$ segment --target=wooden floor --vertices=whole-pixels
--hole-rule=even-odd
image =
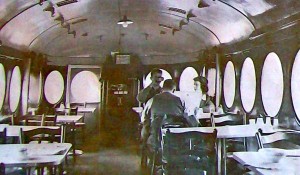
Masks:
[[[137,142],[131,139],[124,137],[121,139],[117,137],[112,134],[106,133],[96,134],[86,138],[85,143],[80,146],[84,153],[84,154],[77,157],[75,165],[72,162],[72,160],[68,160],[69,164],[66,168],[67,174],[82,175],[138,175],[142,174],[140,168],[140,157],[138,153],[139,147]]]

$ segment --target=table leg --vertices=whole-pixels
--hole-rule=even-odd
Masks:
[[[223,171],[223,175],[226,175],[227,173],[227,157],[226,142],[226,138],[222,138],[222,146],[223,152],[222,150],[223,154],[222,152],[223,156],[223,169],[224,167]]]
[[[220,175],[221,175],[221,169],[222,165],[221,167],[222,153],[222,140],[220,139],[218,139],[217,150],[217,174]]]

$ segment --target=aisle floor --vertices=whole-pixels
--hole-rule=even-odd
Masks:
[[[125,138],[122,140],[116,138],[112,135],[106,134],[100,135],[94,135],[89,138],[87,137],[84,145],[80,146],[84,153],[83,155],[77,156],[76,162],[77,163],[73,164],[72,158],[68,161],[68,165],[66,169],[67,174],[82,175],[141,175],[140,164],[140,157],[138,153],[138,144],[128,140]]]

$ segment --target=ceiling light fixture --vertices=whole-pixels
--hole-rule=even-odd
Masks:
[[[126,18],[128,17],[125,15],[124,15],[122,20],[118,21],[117,25],[118,24],[121,25],[125,28],[129,26],[128,25],[133,23],[134,22]]]

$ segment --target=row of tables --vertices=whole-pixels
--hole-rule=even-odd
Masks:
[[[192,131],[207,132],[212,132],[215,128],[217,131],[217,137],[218,141],[217,146],[218,150],[217,155],[217,164],[218,174],[226,174],[226,159],[225,157],[227,153],[226,152],[226,139],[233,138],[240,138],[255,137],[255,134],[258,130],[260,127],[266,133],[270,132],[271,133],[276,131],[277,130],[270,125],[235,125],[233,126],[228,126],[208,127],[200,127],[180,128],[170,128],[169,130],[176,133]],[[166,129],[163,129],[163,132],[166,132]]]
[[[39,165],[56,166],[61,166],[61,165],[70,149],[72,148],[72,143],[48,143],[46,144],[0,144],[0,163],[4,163],[5,167],[31,167]],[[57,128],[60,126],[24,126],[16,125],[0,124],[0,132],[6,128],[6,133],[7,137],[18,137],[21,127],[24,131],[31,130],[37,128],[44,128],[42,127],[51,128]],[[57,115],[56,123],[75,123],[81,120],[84,116],[84,114],[80,114],[78,115]],[[78,108],[78,113],[90,113],[94,112],[96,108]],[[69,109],[58,109],[58,111],[65,111]],[[59,174],[63,174],[60,171]]]
[[[288,156],[283,156],[279,162],[274,162],[272,155],[267,153],[263,151],[253,152],[233,152],[233,158],[241,164],[247,168],[253,171],[257,174],[263,175],[284,174],[300,174],[298,172],[300,165],[300,150],[295,150]],[[170,128],[170,132],[185,132],[189,131],[212,132],[215,128],[217,131],[217,141],[218,139],[217,148],[217,168],[218,174],[227,174],[226,169],[226,139],[233,138],[245,138],[254,137],[258,129],[262,129],[264,133],[272,133],[278,131],[287,131],[286,129],[282,129],[278,127],[273,127],[272,125],[260,124],[249,124],[247,125],[221,126],[217,127],[202,127],[180,128]],[[205,113],[196,117],[199,119],[210,119],[210,113]],[[132,109],[137,112],[141,116],[142,111],[142,107],[136,107]],[[275,148],[268,151],[270,152],[279,151]],[[166,132],[165,128],[162,132]]]
[[[35,166],[41,164],[46,164],[50,166],[59,165],[64,161],[64,159],[71,148],[73,144],[69,143],[51,143],[47,144],[0,144],[0,162],[5,164],[6,167],[28,167]],[[21,127],[24,131],[40,128],[57,128],[60,126],[31,126],[0,124],[0,131],[3,131],[6,127],[7,137],[19,137]],[[82,119],[83,115],[69,115],[71,116],[63,115],[57,115],[57,123],[70,123],[74,122],[75,123]]]
[[[290,174],[300,174],[298,172],[300,164],[300,150],[290,150],[290,152],[284,150],[290,154],[285,154],[282,159],[282,160],[278,162],[273,160],[276,159],[277,154],[269,154],[279,150],[275,148],[264,148],[260,150],[269,149],[268,152],[261,151],[255,152],[233,152],[233,158],[241,164],[247,168],[253,171],[257,174],[263,175],[284,174],[284,172]],[[238,125],[230,126],[208,127],[203,127],[181,128],[170,128],[170,132],[185,132],[189,131],[212,132],[215,128],[217,131],[217,135],[218,141],[217,145],[218,149],[218,159],[217,164],[218,174],[227,174],[226,169],[226,139],[233,138],[245,138],[254,137],[258,129],[262,129],[264,133],[271,133],[279,131],[288,131],[290,130],[274,127],[271,125],[262,125],[252,124],[250,125]],[[166,128],[162,131],[166,133]]]

